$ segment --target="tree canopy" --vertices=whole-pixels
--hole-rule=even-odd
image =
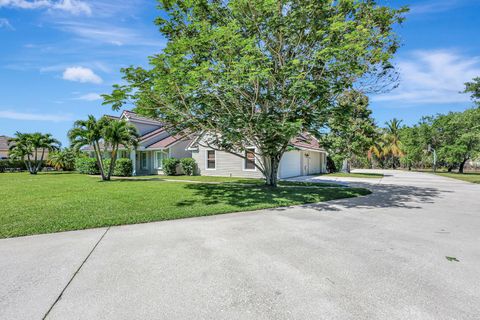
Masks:
[[[365,88],[389,82],[394,75],[390,61],[400,44],[392,28],[402,21],[406,8],[395,9],[379,5],[375,0],[343,1],[309,0],[295,1],[247,0],[217,1],[195,0],[188,1],[162,0],[159,7],[168,15],[155,20],[162,34],[168,41],[164,51],[150,58],[150,68],[130,67],[123,70],[127,85],[115,85],[112,93],[104,96],[104,103],[118,110],[126,103],[133,103],[137,112],[160,119],[177,131],[187,129],[191,132],[208,132],[209,146],[244,157],[246,145],[256,145],[259,169],[265,176],[267,184],[275,185],[278,165],[292,138],[305,131],[316,131],[325,124],[328,109],[332,107],[337,96],[359,84]]]

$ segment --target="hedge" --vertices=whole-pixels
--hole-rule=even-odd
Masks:
[[[181,168],[184,174],[188,176],[192,176],[195,174],[196,170],[197,167],[196,162],[193,158],[182,158],[180,161]]]
[[[0,173],[10,170],[26,170],[26,166],[24,161],[19,160],[5,159],[0,159]]]
[[[133,168],[132,160],[130,159],[125,158],[121,158],[116,160],[113,175],[116,176],[124,176],[122,177],[132,176]]]
[[[84,174],[95,175],[100,174],[96,159],[94,158],[82,157],[80,157],[76,159],[75,164],[75,170],[79,173]]]
[[[96,159],[94,158],[88,158],[80,157],[82,158],[77,158],[75,166],[77,172],[83,174],[96,175],[100,174]],[[131,176],[133,169],[132,161],[129,159],[122,158],[116,160],[114,170],[112,174],[114,176]],[[109,169],[111,159],[106,159],[103,161],[105,172]]]
[[[165,158],[162,163],[163,165],[163,171],[165,175],[176,175],[177,171],[177,166],[178,166],[180,162],[178,159],[174,158]]]

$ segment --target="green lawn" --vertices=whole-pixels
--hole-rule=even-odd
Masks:
[[[97,177],[76,174],[42,173],[35,176],[24,173],[5,173],[0,175],[1,196],[0,217],[0,238],[88,228],[137,223],[218,214],[230,212],[244,211],[317,202],[369,194],[370,190],[339,187],[335,188],[320,186],[311,187],[297,186],[284,186],[277,188],[269,188],[253,182],[251,186],[236,184],[232,181],[216,181],[221,183],[214,184],[183,182],[171,182],[148,177],[144,179],[116,179],[110,182],[103,182]]]
[[[462,174],[456,173],[435,173],[438,175],[446,177],[452,178],[469,182],[474,183],[479,183],[480,185],[480,173],[466,173]]]

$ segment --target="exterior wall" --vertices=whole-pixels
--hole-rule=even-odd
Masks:
[[[200,175],[211,176],[241,177],[254,178],[259,178],[263,177],[262,173],[258,170],[244,170],[244,159],[240,158],[236,156],[226,152],[216,151],[216,169],[206,169],[206,152],[207,148],[199,146],[197,151],[192,151],[192,156],[195,160],[197,164],[199,173]]]
[[[134,125],[137,129],[140,135],[143,135],[159,128],[161,126],[157,125],[147,124],[135,122],[136,121],[130,121],[130,123]]]
[[[199,146],[197,151],[193,151],[192,156],[198,164],[198,174],[208,176],[218,176],[256,178],[263,178],[262,174],[258,169],[254,171],[248,170],[244,170],[244,159],[238,157],[229,153],[220,151],[216,151],[216,169],[206,169],[206,148]],[[324,152],[306,151],[288,151],[281,159],[279,167],[279,178],[282,179],[296,176],[314,174],[325,172],[326,165],[325,163],[326,157]]]
[[[9,152],[8,150],[0,150],[0,159],[7,158],[8,158]]]
[[[170,157],[176,158],[179,159],[184,158],[188,158],[192,157],[192,151],[186,150],[191,141],[192,140],[188,140],[184,141],[181,141],[173,145],[170,149]]]

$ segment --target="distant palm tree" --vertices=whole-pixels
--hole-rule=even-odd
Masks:
[[[53,138],[51,134],[31,133],[24,133],[16,132],[15,137],[9,140],[11,144],[10,151],[10,157],[22,160],[24,161],[27,168],[31,174],[36,174],[41,169],[46,151],[52,152],[59,149],[60,145],[59,141]]]
[[[74,148],[78,149],[84,146],[91,145],[94,149],[98,166],[103,180],[110,180],[115,165],[118,149],[120,145],[127,147],[136,147],[137,143],[138,134],[135,127],[123,120],[115,120],[105,117],[103,117],[98,120],[90,114],[87,120],[79,120],[74,123],[74,128],[70,130],[68,135]],[[103,154],[110,152],[111,165],[107,168],[104,167],[103,158]],[[104,145],[104,150],[101,149],[101,141]]]
[[[108,170],[107,176],[107,180],[109,180],[114,170],[118,151],[120,145],[127,147],[137,147],[138,133],[135,127],[129,123],[124,120],[109,120],[104,129],[104,140],[106,144],[111,147],[110,166]]]
[[[75,165],[75,161],[78,155],[78,151],[72,148],[66,148],[63,150],[61,150],[50,153],[47,162],[51,166],[52,166],[57,170],[64,170],[69,171],[74,170]]]
[[[385,123],[387,127],[386,128],[386,133],[385,137],[386,143],[384,147],[384,151],[385,155],[390,155],[392,160],[392,166],[395,170],[395,159],[404,155],[402,149],[401,145],[400,136],[401,125],[402,121],[395,118]]]

